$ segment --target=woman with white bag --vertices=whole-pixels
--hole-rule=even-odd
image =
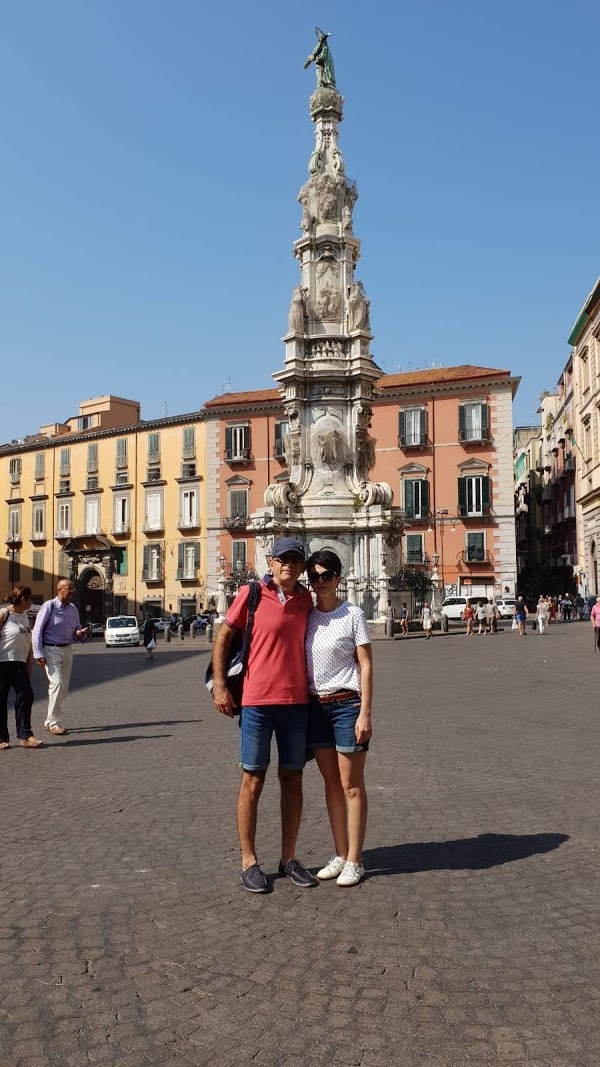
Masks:
[[[156,646],[156,629],[154,620],[149,613],[144,624],[143,637],[143,644],[146,649],[149,659],[153,659],[153,650]]]

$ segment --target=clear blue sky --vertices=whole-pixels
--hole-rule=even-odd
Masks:
[[[194,410],[231,380],[232,389],[265,388],[281,364],[290,293],[298,275],[290,246],[299,234],[298,189],[303,182],[314,137],[307,107],[315,72],[302,70],[316,23],[330,31],[339,89],[347,99],[341,142],[348,174],[359,182],[354,230],[364,243],[359,274],[371,299],[375,357],[385,371],[470,362],[508,368],[523,377],[515,408],[515,423],[533,419],[541,389],[553,387],[569,353],[566,342],[572,323],[600,271],[598,231],[598,52],[600,9],[594,0],[398,0],[368,5],[356,2],[208,4],[193,0],[1,0],[0,74],[3,102],[0,126],[3,160],[0,205],[0,348],[4,385],[0,395],[0,439],[9,440],[76,413],[79,398],[109,392],[141,400],[145,418]]]

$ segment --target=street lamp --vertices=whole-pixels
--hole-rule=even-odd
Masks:
[[[435,537],[438,526],[440,530],[441,568],[441,580],[442,600],[445,588],[444,573],[444,530],[446,525],[450,524],[450,532],[454,533],[456,529],[456,523],[454,517],[449,514],[449,509],[445,508],[435,508],[430,520],[429,526],[427,530],[427,534],[434,534],[434,548],[437,548]],[[431,557],[435,568],[440,560],[440,556],[435,550]]]

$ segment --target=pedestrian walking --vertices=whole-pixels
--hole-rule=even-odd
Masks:
[[[432,635],[432,627],[433,623],[432,612],[429,604],[426,601],[423,606],[420,618],[421,623],[427,639],[431,639]]]
[[[469,600],[468,599],[462,613],[461,612],[461,617],[466,623],[466,627],[465,636],[474,636],[473,627],[473,621],[475,614],[474,610]]]
[[[33,632],[33,656],[38,664],[45,669],[49,684],[48,709],[44,727],[53,734],[62,735],[69,733],[62,722],[62,714],[69,687],[73,656],[72,643],[84,643],[87,637],[88,627],[81,627],[78,610],[71,602],[75,589],[71,580],[61,578],[57,585],[57,596],[51,600],[44,602],[37,614]]]
[[[520,636],[526,636],[526,622],[529,613],[523,597],[519,595],[515,607],[514,618],[517,624],[517,628]]]
[[[17,738],[21,747],[38,749],[44,743],[33,736],[31,725],[31,715],[34,696],[31,685],[32,653],[31,631],[27,612],[31,605],[31,591],[29,587],[19,585],[13,589],[0,613],[0,751],[10,748],[8,724],[8,698],[11,687],[15,694],[15,713]]]
[[[487,633],[490,634],[497,631],[496,621],[498,613],[495,605],[492,600],[489,600],[484,604]]]
[[[594,633],[595,645],[596,650],[600,650],[600,596],[597,596],[595,603],[590,612],[590,619]]]
[[[282,842],[279,872],[289,877],[298,888],[317,886],[317,881],[297,859],[295,853],[302,808],[302,772],[305,764],[308,721],[308,690],[305,651],[304,647],[307,617],[313,606],[311,594],[298,581],[306,565],[304,547],[297,539],[286,537],[275,541],[269,562],[272,576],[267,575],[260,583],[260,599],[256,608],[246,672],[243,681],[240,731],[242,776],[237,811],[242,860],[241,882],[246,890],[257,893],[268,893],[269,885],[258,861],[255,842],[258,805],[270,759],[271,738],[275,732],[279,758]],[[226,684],[226,665],[234,634],[246,630],[250,585],[241,587],[216,636],[213,653],[213,700],[219,714],[233,716],[233,700]]]
[[[402,634],[407,635],[409,631],[409,615],[407,606],[406,602],[403,602],[400,611],[400,629]]]
[[[156,646],[156,640],[157,632],[155,622],[150,613],[148,613],[145,620],[143,630],[143,644],[148,654],[148,659],[153,660],[153,651]]]
[[[478,623],[478,632],[476,633],[486,635],[486,627],[487,617],[486,608],[482,600],[478,600],[476,611],[476,616]]]
[[[365,760],[372,732],[371,712],[373,681],[371,643],[363,610],[337,596],[342,567],[339,557],[332,550],[321,550],[310,556],[307,565],[308,577],[317,599],[317,606],[309,613],[306,634],[306,649],[310,703],[309,742],[324,780],[326,801],[336,853],[316,875],[321,880],[336,879],[338,887],[356,886],[365,875],[362,853],[367,821],[367,796],[364,778]]]
[[[547,626],[549,614],[549,609],[546,601],[544,597],[540,595],[537,606],[536,613],[537,628],[540,635],[544,635]]]
[[[557,621],[557,604],[555,599],[548,595],[546,598],[549,610],[549,625],[555,624]]]
[[[567,593],[564,597],[561,602],[561,608],[563,620],[566,623],[570,623],[572,614],[572,603],[570,598]]]

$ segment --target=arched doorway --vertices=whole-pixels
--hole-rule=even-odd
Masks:
[[[78,601],[81,620],[86,623],[93,622],[104,623],[104,578],[96,569],[87,569],[81,576],[78,583]]]
[[[598,596],[598,568],[596,546],[595,541],[592,541],[590,545],[591,578],[592,592]]]

